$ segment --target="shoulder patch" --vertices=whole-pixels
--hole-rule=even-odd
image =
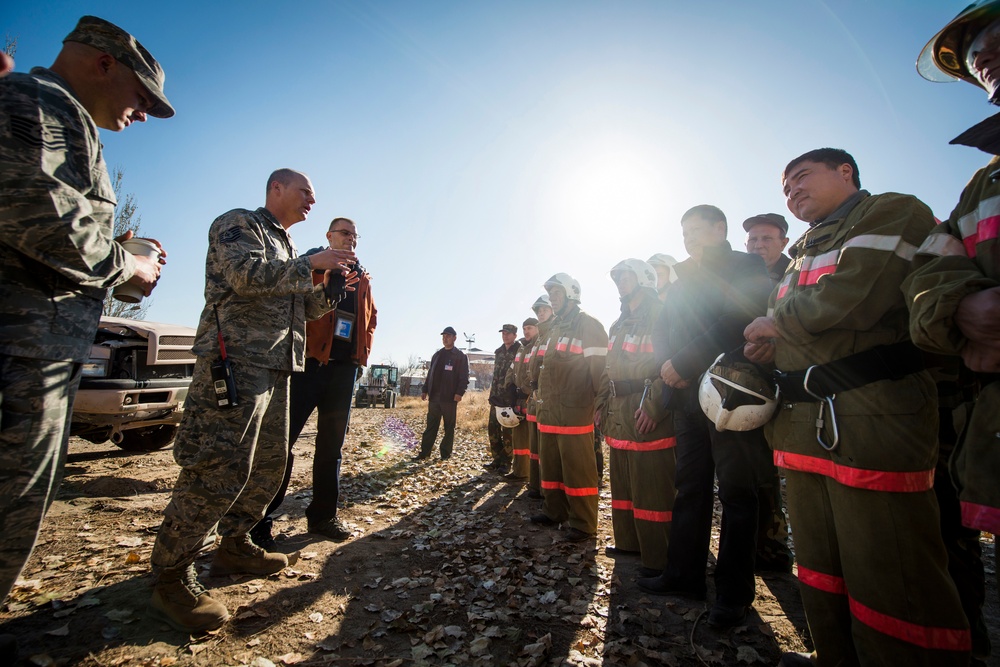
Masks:
[[[219,235],[219,242],[226,244],[232,243],[240,239],[242,234],[241,228],[237,226],[233,226]]]

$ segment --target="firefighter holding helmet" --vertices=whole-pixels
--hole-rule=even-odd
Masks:
[[[600,426],[610,450],[610,471],[614,546],[605,547],[609,557],[631,552],[641,556],[641,576],[655,576],[665,569],[674,498],[675,444],[672,415],[664,406],[664,384],[659,375],[660,364],[654,354],[651,333],[664,308],[657,295],[657,275],[653,265],[631,257],[613,267],[610,274],[618,289],[621,302],[621,315],[610,328],[606,368],[598,403]]]

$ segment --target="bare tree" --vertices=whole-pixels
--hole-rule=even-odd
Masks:
[[[8,32],[5,35],[5,43],[2,51],[14,59],[16,52],[17,48],[17,44],[18,38],[15,36],[11,36]]]
[[[115,166],[111,174],[113,187],[118,204],[115,212],[113,236],[117,238],[131,230],[135,237],[140,236],[141,222],[141,216],[138,212],[136,200],[132,193],[122,194],[124,171],[121,166]],[[151,299],[146,298],[137,304],[126,303],[113,298],[110,289],[104,301],[102,314],[106,316],[123,317],[138,320],[144,320],[152,303]]]

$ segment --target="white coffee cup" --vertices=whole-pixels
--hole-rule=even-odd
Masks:
[[[152,240],[134,237],[120,243],[126,251],[134,255],[146,257],[155,261],[159,260],[160,252],[159,248]],[[112,294],[115,299],[128,303],[139,303],[144,296],[142,288],[129,282],[114,287]]]

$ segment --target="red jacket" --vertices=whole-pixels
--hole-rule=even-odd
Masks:
[[[356,286],[356,301],[357,311],[355,315],[355,347],[350,358],[362,367],[367,365],[377,321],[377,311],[372,297],[370,285],[370,276],[362,269],[360,275],[360,279]],[[336,310],[334,310],[315,320],[307,322],[306,351],[307,357],[314,358],[324,364],[329,361],[332,344]],[[313,272],[314,285],[322,282],[323,274],[319,272]]]

